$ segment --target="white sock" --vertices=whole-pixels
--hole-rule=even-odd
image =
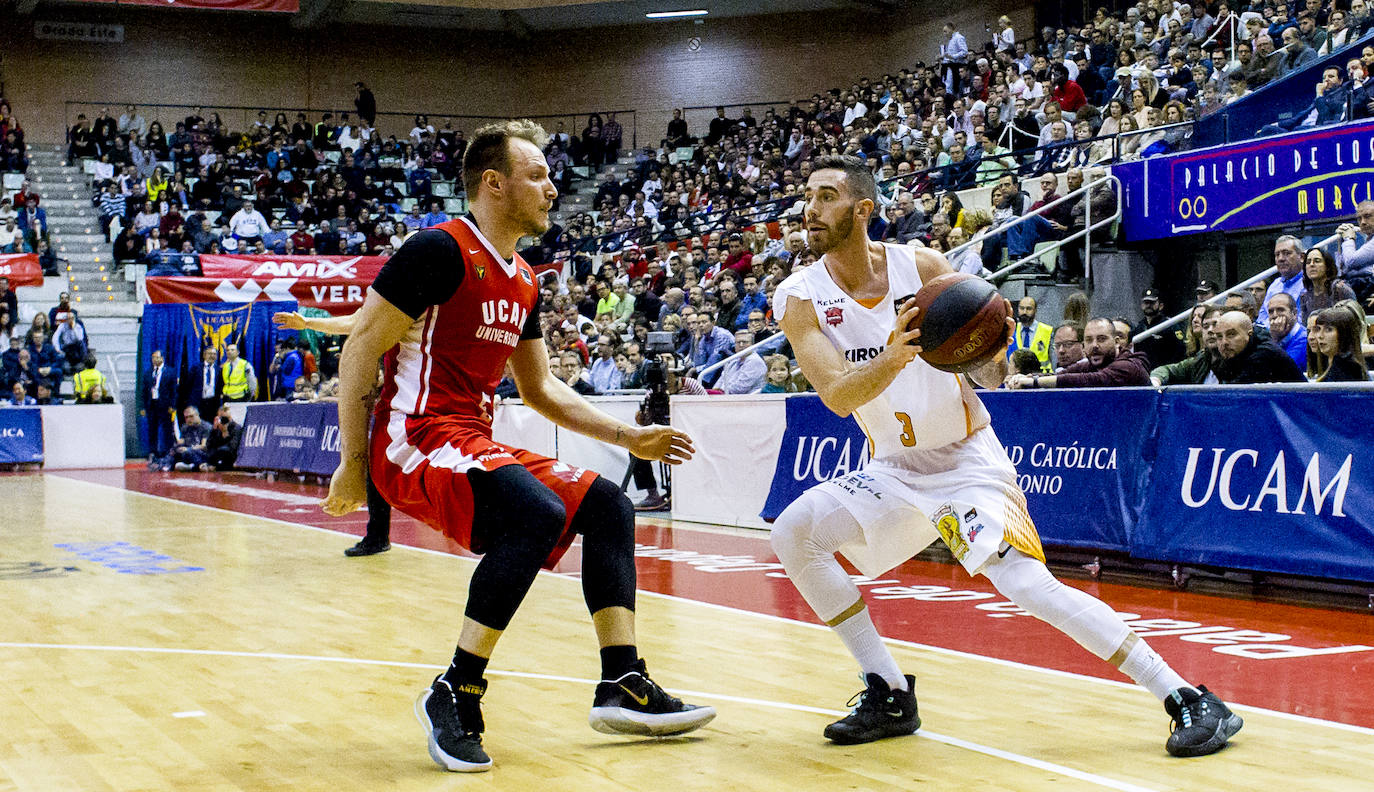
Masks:
[[[1147,689],[1161,701],[1165,700],[1174,689],[1191,686],[1168,665],[1157,652],[1141,639],[1129,652],[1120,667],[1121,671],[1136,682]]]
[[[872,622],[868,609],[865,607],[857,613],[832,627],[851,654],[858,662],[865,675],[872,673],[881,676],[893,690],[907,690],[908,686],[905,678]]]

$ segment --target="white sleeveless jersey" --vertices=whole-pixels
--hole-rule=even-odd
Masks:
[[[882,393],[856,410],[854,416],[869,439],[869,452],[872,459],[896,458],[911,449],[933,449],[959,442],[990,423],[990,417],[966,377],[937,370],[918,357],[908,364]],[[917,292],[922,285],[912,247],[884,244],[887,259],[889,291],[875,307],[866,307],[843,291],[833,280],[826,266],[826,258],[789,276],[777,288],[774,299],[774,316],[781,321],[790,296],[810,302],[823,333],[852,365],[859,366],[881,353],[896,330],[895,306]]]

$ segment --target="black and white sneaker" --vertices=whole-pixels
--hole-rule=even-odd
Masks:
[[[1243,726],[1243,719],[1234,713],[1213,693],[1204,686],[1200,686],[1196,691],[1191,688],[1180,688],[1173,691],[1164,701],[1165,708],[1172,720],[1171,734],[1166,743],[1166,752],[1177,757],[1193,757],[1211,754],[1223,747]]]
[[[690,732],[710,722],[717,714],[713,707],[684,704],[681,700],[671,696],[649,678],[645,664],[641,658],[634,670],[615,680],[603,680],[598,684],[588,722],[596,731],[607,734],[646,736],[670,736]]]
[[[480,772],[492,768],[492,761],[482,748],[481,737],[484,727],[480,706],[480,699],[487,687],[485,679],[478,684],[462,685],[456,692],[443,677],[437,677],[430,687],[419,696],[415,704],[415,713],[427,735],[429,752],[434,761],[446,770],[456,772]]]
[[[893,690],[879,674],[870,673],[864,678],[868,687],[851,698],[849,705],[855,706],[850,715],[826,727],[823,736],[837,744],[845,745],[866,743],[886,738],[913,734],[921,726],[914,689],[914,676],[905,675],[909,690]]]

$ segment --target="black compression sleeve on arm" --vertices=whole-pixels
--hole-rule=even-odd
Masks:
[[[521,333],[521,340],[543,339],[543,335],[541,329],[539,318],[539,304],[537,301],[534,309],[530,311]]]
[[[414,234],[384,265],[372,285],[374,291],[412,318],[418,318],[427,308],[447,301],[461,284],[465,267],[460,247],[448,233],[437,229],[426,229]]]

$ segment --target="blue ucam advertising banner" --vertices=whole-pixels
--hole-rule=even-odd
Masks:
[[[1146,498],[1147,510],[1135,530],[1133,554],[1146,558],[1351,580],[1374,581],[1374,459],[1374,430],[1365,418],[1374,402],[1373,390],[1267,392],[1248,390],[1166,391],[1161,398],[1161,439]]]
[[[992,425],[1017,470],[1019,487],[1025,492],[1030,513],[1044,541],[1054,545],[1129,551],[1131,526],[1139,519],[1149,468],[1140,462],[1152,449],[1156,433],[1158,393],[1152,389],[1093,389],[1025,392],[993,391],[979,394],[992,417]]]
[[[979,392],[992,417],[992,426],[1016,468],[1020,487],[1026,494],[1029,510],[1044,540],[1054,545],[1129,550],[1128,527],[1138,518],[1147,470],[1139,461],[1154,433],[1157,393],[1149,389],[1104,393],[1100,391]],[[855,421],[837,417],[814,395],[792,397],[786,400],[786,430],[772,485],[761,516],[770,521],[807,488],[856,469],[868,461],[868,442]]]
[[[0,407],[0,463],[8,464],[42,462],[44,458],[41,409],[37,407]]]
[[[316,403],[283,403],[251,404],[247,406],[241,443],[236,468],[282,470],[325,475],[333,473],[339,463],[339,448],[337,404],[329,402]]]
[[[1111,172],[1121,180],[1123,192],[1123,229],[1128,240],[1134,242],[1187,234],[1351,219],[1358,201],[1374,199],[1374,120],[1364,123],[1324,128],[1114,165]]]
[[[786,398],[784,436],[769,494],[760,516],[771,523],[794,500],[808,489],[825,481],[842,476],[865,465],[870,459],[867,439],[853,418],[842,418],[827,408],[817,395],[799,395]]]
[[[993,427],[1014,464],[1033,519],[1046,544],[1126,552],[1143,559],[1360,581],[1374,581],[1374,480],[1370,473],[1374,425],[1362,419],[1374,402],[1374,389],[1313,387],[1297,390],[1244,388],[1112,389],[980,393],[993,418]],[[788,398],[783,443],[762,517],[770,521],[807,488],[861,467],[868,459],[867,441],[852,419],[839,419],[813,394]]]

